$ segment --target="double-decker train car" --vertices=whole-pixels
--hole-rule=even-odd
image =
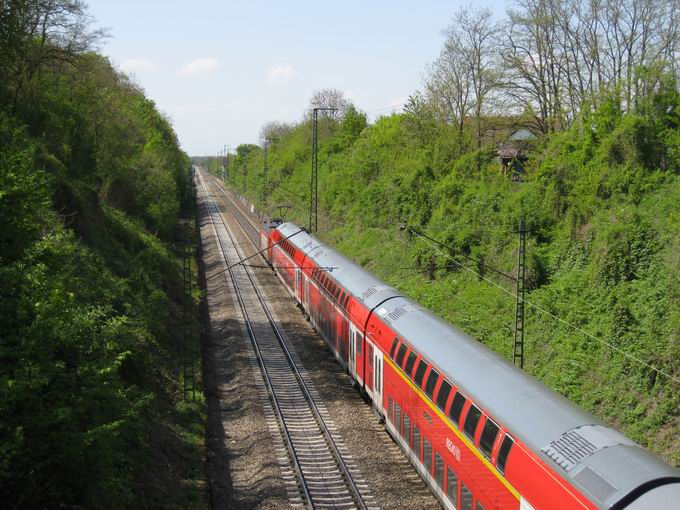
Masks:
[[[296,302],[303,308],[340,363],[372,401],[374,408],[384,418],[386,427],[445,508],[469,510],[513,509],[680,509],[680,473],[632,441],[579,408],[471,338],[412,301],[293,224],[275,222],[262,227],[261,242],[266,257]]]

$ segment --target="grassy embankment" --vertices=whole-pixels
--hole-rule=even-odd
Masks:
[[[461,140],[451,127],[437,123],[430,116],[407,113],[383,117],[369,125],[363,115],[351,111],[341,123],[328,122],[321,127],[319,194],[321,210],[319,237],[508,359],[512,352],[515,299],[502,289],[514,292],[514,284],[460,255],[464,254],[516,275],[518,221],[524,217],[530,230],[527,256],[529,288],[526,327],[526,371],[680,468],[680,388],[676,382],[601,343],[605,342],[680,379],[680,110],[680,98],[673,83],[668,83],[632,113],[622,114],[617,96],[604,97],[596,110],[582,113],[569,130],[541,138],[531,155],[522,184],[513,182],[502,172],[489,147],[477,152],[469,140]],[[310,122],[303,122],[287,130],[269,149],[270,185],[269,213],[276,214],[275,204],[286,203],[294,205],[287,218],[303,225],[308,221]],[[231,186],[242,192],[246,167],[247,197],[261,204],[263,153],[257,146],[240,146],[238,158],[231,160]],[[444,256],[417,237],[399,231],[401,223],[411,224],[451,248]],[[540,311],[538,307],[583,330],[578,331]]]
[[[193,210],[188,157],[180,150],[173,129],[139,87],[113,69],[106,59],[91,51],[74,52],[23,35],[20,22],[6,25],[18,31],[11,38],[0,40],[0,61],[4,70],[0,83],[0,452],[0,497],[5,508],[189,508],[206,506],[203,466],[204,405],[199,391],[197,401],[183,400],[182,362],[186,341],[182,334],[184,307],[189,306],[196,345],[198,336],[197,291],[189,298],[183,293],[182,266],[183,218]],[[18,6],[5,15],[29,14],[30,5]]]

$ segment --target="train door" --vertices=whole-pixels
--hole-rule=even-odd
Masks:
[[[350,326],[349,341],[349,364],[348,369],[351,376],[355,378],[356,370],[356,358],[355,335],[355,330],[354,326]]]
[[[364,351],[363,341],[363,337],[359,330],[356,330],[355,333],[355,367],[356,379],[359,384],[363,384],[365,377],[364,371],[365,365],[365,358],[366,354]]]
[[[365,355],[366,363],[366,373],[364,374],[364,378],[365,388],[368,394],[372,397],[373,395],[373,385],[374,379],[373,375],[374,371],[374,346],[370,341],[366,341],[366,351]]]
[[[309,289],[310,285],[309,282],[309,278],[305,277],[304,280],[304,308],[307,310],[308,314],[310,309],[309,306],[310,301],[309,294]]]
[[[305,285],[306,277],[302,270],[298,269],[297,268],[298,278],[298,290],[299,296],[298,300],[300,304],[304,303],[305,297]]]
[[[349,328],[349,338],[350,350],[349,371],[350,373],[358,382],[360,378],[358,363],[357,359],[357,355],[361,353],[361,348],[360,344],[362,336],[358,329],[350,321]]]
[[[300,297],[301,273],[300,269],[296,268],[295,271],[295,281],[294,292],[294,296],[297,302],[300,302],[301,298]]]
[[[379,413],[384,415],[383,406],[383,396],[384,392],[383,383],[384,379],[383,374],[383,352],[376,348],[373,351],[373,402],[375,407]]]

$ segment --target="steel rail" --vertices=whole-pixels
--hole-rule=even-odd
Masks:
[[[241,209],[238,204],[234,204],[232,199],[227,193],[225,189],[221,186],[221,182],[214,176],[209,174],[209,176],[219,192],[228,200],[232,203],[234,208],[238,211],[239,215],[248,223],[248,229],[255,234],[253,235],[247,234],[256,246],[257,248],[259,241],[259,232],[257,228],[245,215]],[[241,226],[241,228],[245,230],[242,222],[237,220]]]
[[[244,267],[245,272],[254,289],[259,301],[276,336],[296,377],[325,438],[334,455],[335,459],[345,478],[354,497],[355,501],[362,510],[368,509],[355,482],[334,440],[331,435],[328,427],[320,413],[316,403],[311,394],[297,366],[293,360],[290,352],[281,332],[273,318],[268,306],[257,285],[254,281],[250,271],[247,267]],[[232,203],[232,211],[234,207],[243,219],[248,221],[238,206],[232,202],[225,192],[221,190],[226,199]],[[238,245],[235,241],[220,213],[221,220],[236,250],[239,251]],[[234,215],[242,230],[244,227],[241,221]],[[254,241],[255,246],[257,247],[257,241]],[[229,206],[225,200],[225,205]]]
[[[240,308],[245,320],[246,327],[252,344],[255,351],[258,363],[262,371],[266,385],[267,390],[288,449],[291,454],[291,462],[300,482],[300,488],[307,503],[308,508],[313,508],[312,500],[305,482],[298,458],[295,454],[295,450],[292,443],[292,439],[284,418],[280,406],[273,389],[273,385],[261,351],[257,342],[255,336],[249,316],[231,268],[227,270],[236,293]],[[221,239],[217,232],[213,219],[213,213],[210,209],[210,205],[208,203],[208,212],[212,229],[219,246],[224,261],[228,264],[228,259]],[[210,196],[199,174],[198,178],[199,186],[203,189],[206,199]],[[212,204],[215,210],[219,211],[216,205]]]
[[[285,358],[293,373],[323,436],[344,479],[351,495],[358,507],[364,510],[368,508],[361,493],[354,480],[330,432],[329,428],[319,410],[317,405],[294,360],[283,336],[270,311],[268,306],[248,268],[244,266],[244,271],[254,291],[280,346],[285,354]],[[258,362],[265,372],[269,395],[275,402],[277,413],[280,417],[286,432],[286,441],[297,466],[298,475],[305,490],[305,498],[314,506],[313,497],[309,492],[304,475],[294,446],[274,391],[272,382],[267,369],[254,332],[250,323],[250,319],[240,289],[230,268],[229,272],[242,310],[248,324],[248,331],[258,356]],[[252,230],[256,230],[242,212],[224,190],[219,190],[225,198],[223,202],[232,212],[236,211]],[[218,207],[214,206],[219,218],[237,253],[241,251]],[[234,214],[232,215],[239,225],[257,247],[258,238],[254,239],[247,233],[242,221]],[[211,221],[223,255],[227,259],[226,251],[223,246],[214,226],[211,214]],[[201,179],[201,184],[207,196],[211,196],[206,188]]]

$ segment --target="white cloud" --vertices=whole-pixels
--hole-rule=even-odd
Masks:
[[[220,66],[217,60],[213,58],[208,57],[206,58],[201,58],[195,59],[190,62],[184,66],[180,72],[181,75],[188,76],[195,76],[205,74],[215,70]]]
[[[270,70],[268,77],[268,82],[273,83],[279,81],[286,81],[290,80],[295,72],[295,69],[291,65],[283,63],[276,63]]]
[[[134,58],[128,60],[123,63],[120,67],[123,72],[128,73],[150,71],[155,71],[159,68],[152,62],[144,59],[138,58]]]

